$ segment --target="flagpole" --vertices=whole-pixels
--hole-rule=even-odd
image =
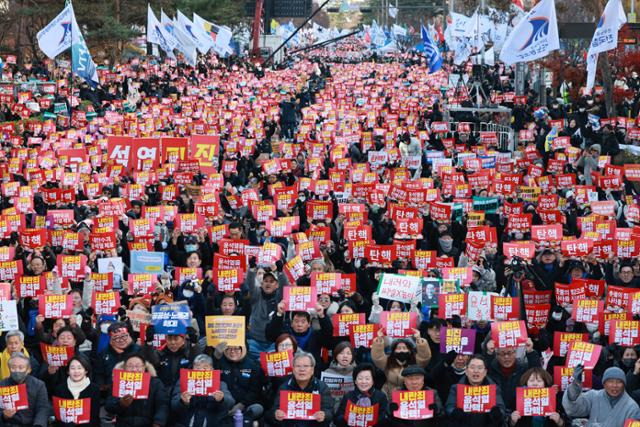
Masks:
[[[72,10],[72,17],[70,25],[71,48],[70,57],[71,61],[70,68],[70,76],[69,99],[69,105],[71,109],[71,107],[73,92],[74,79],[73,64],[73,24],[75,20],[75,14]],[[72,4],[71,0],[65,0],[65,6]]]

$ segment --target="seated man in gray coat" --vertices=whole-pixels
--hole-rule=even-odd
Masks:
[[[574,369],[573,380],[563,397],[562,403],[567,415],[576,418],[589,418],[589,426],[597,423],[602,427],[623,427],[626,419],[640,419],[640,409],[635,401],[625,392],[626,378],[624,373],[619,367],[611,367],[605,370],[602,380],[604,389],[582,392],[582,379],[583,367],[579,365]]]

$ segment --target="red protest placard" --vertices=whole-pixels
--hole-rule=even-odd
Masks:
[[[556,411],[556,392],[554,388],[540,388],[518,387],[516,390],[516,410],[523,416],[547,416]]]
[[[555,283],[555,295],[557,304],[562,306],[575,303],[574,301],[586,298],[586,293],[584,287],[582,283],[575,283],[569,284]]]
[[[516,321],[505,321],[495,322],[491,324],[491,339],[494,341],[496,348],[515,347],[526,344],[528,338],[526,326],[524,321],[514,320]]]
[[[337,313],[332,316],[333,330],[333,337],[345,337],[349,335],[350,325],[366,324],[366,317],[364,313]]]
[[[573,381],[573,374],[574,368],[570,368],[561,366],[554,366],[554,384],[560,385],[560,391],[565,391],[570,383]],[[589,370],[584,370],[582,376],[582,383],[583,387],[588,389],[592,387],[592,377],[593,371]]]
[[[304,262],[302,258],[298,255],[297,255],[287,262],[284,267],[284,271],[288,278],[291,283],[295,283],[299,278],[304,276],[305,272],[304,267]]]
[[[133,372],[115,369],[113,371],[113,379],[112,394],[114,397],[121,398],[127,395],[133,396],[134,399],[147,399],[149,395],[150,375],[148,372]]]
[[[69,361],[75,354],[74,347],[60,346],[48,345],[44,343],[40,343],[40,347],[43,359],[49,366],[59,367],[68,365]]]
[[[421,420],[433,418],[434,414],[432,409],[429,409],[429,406],[434,403],[434,394],[433,390],[406,391],[394,390],[392,396],[392,402],[397,403],[398,409],[393,412],[393,416],[399,419],[410,420]]]
[[[575,301],[573,310],[572,314],[572,318],[577,322],[590,323],[594,323],[598,321],[599,313],[603,313],[604,303],[605,302],[596,300],[582,299]]]
[[[367,348],[371,348],[371,344],[373,340],[377,335],[379,329],[379,325],[375,324],[360,324],[358,325],[350,325],[349,330],[349,335],[351,344],[355,348],[362,347]]]
[[[440,293],[438,296],[438,312],[441,317],[448,320],[454,316],[462,316],[466,314],[467,302],[467,293],[455,294],[446,294]]]
[[[283,377],[292,373],[293,365],[293,353],[292,348],[288,350],[279,352],[260,352],[260,361],[262,369],[266,376],[271,377]]]
[[[306,311],[311,309],[315,309],[317,302],[317,295],[316,288],[310,286],[308,287],[288,286],[283,287],[283,300],[285,304],[284,311]]]
[[[608,286],[606,295],[605,304],[606,307],[616,307],[621,308],[625,310],[629,308],[631,299],[631,295],[639,291],[634,288],[629,288],[613,286]]]
[[[490,411],[496,404],[496,384],[474,386],[463,384],[457,384],[457,396],[456,407],[464,412],[473,413],[485,413]]]
[[[61,423],[78,424],[89,424],[91,417],[91,398],[75,399],[63,399],[53,395],[53,405],[55,418]]]
[[[503,242],[503,252],[505,256],[509,259],[514,257],[518,257],[527,260],[531,260],[535,255],[535,244],[532,242]]]
[[[17,298],[33,297],[37,297],[43,294],[46,287],[46,283],[45,276],[21,276],[16,279],[16,294]]]
[[[59,277],[74,280],[81,280],[85,275],[85,268],[87,259],[85,255],[60,255],[57,256],[57,271]]]
[[[586,297],[591,298],[595,298],[599,299],[603,296],[606,284],[606,280],[584,279],[572,279],[572,283],[579,285],[583,285],[585,292]]]
[[[586,239],[574,239],[570,240],[563,240],[561,243],[561,248],[562,252],[565,257],[583,257],[588,255],[591,251],[593,247],[593,241]]]
[[[214,392],[220,390],[220,370],[204,370],[180,369],[180,390],[182,393],[187,392],[192,396],[212,396]]]
[[[145,273],[137,273],[135,274],[129,274],[128,279],[129,284],[128,291],[129,295],[149,295],[155,290],[155,286],[157,282],[157,277],[155,274]]]
[[[602,349],[602,346],[586,342],[575,341],[570,343],[566,358],[566,367],[573,368],[579,364],[583,365],[585,369],[593,369],[597,363],[600,354]]]
[[[630,320],[610,320],[609,337],[609,344],[617,344],[626,347],[632,347],[640,344],[640,321]]]
[[[397,259],[397,249],[395,245],[374,245],[367,245],[364,249],[364,256],[369,262],[369,266],[376,267],[390,267],[395,259]]]
[[[110,315],[116,313],[118,309],[121,305],[120,300],[120,296],[119,292],[109,291],[105,292],[93,292],[92,299],[92,306],[94,309],[97,316],[103,314]]]
[[[577,341],[588,342],[588,333],[577,333],[554,331],[554,339],[553,350],[554,356],[560,357],[564,357],[568,351],[569,346],[571,342]]]
[[[504,297],[493,295],[491,297],[491,319],[499,321],[510,320],[516,320],[520,319],[520,298]]]
[[[349,400],[347,400],[347,405],[345,409],[344,419],[348,427],[367,427],[375,425],[378,423],[379,404],[375,404],[371,406],[360,406],[355,404]]]
[[[341,287],[341,277],[340,273],[328,273],[312,272],[311,277],[311,286],[315,286],[318,294],[320,295],[324,294],[328,294],[330,295],[337,292]]]
[[[380,315],[380,324],[384,329],[387,336],[391,338],[405,338],[414,335],[414,331],[417,327],[417,313],[413,312],[393,312],[383,311]]]
[[[535,225],[531,227],[531,237],[533,241],[538,242],[549,242],[562,240],[563,235],[562,224],[551,224],[549,225]]]
[[[241,287],[244,280],[244,271],[240,269],[221,269],[215,271],[216,282],[218,291],[221,292],[234,292],[239,291]]]
[[[29,408],[28,397],[25,383],[17,385],[5,386],[0,387],[0,409],[7,410],[20,410]]]
[[[314,414],[320,411],[320,394],[293,391],[287,390],[280,390],[280,402],[279,409],[285,413],[284,419],[295,420],[314,420]]]
[[[48,319],[67,318],[71,316],[73,311],[73,299],[72,295],[44,295],[38,299],[39,307],[39,313]]]
[[[640,427],[640,420],[628,419],[626,419],[623,427]]]
[[[525,304],[526,319],[527,325],[527,329],[528,333],[537,333],[540,329],[545,327],[547,323],[550,309],[551,309],[551,305],[547,303],[548,304]]]

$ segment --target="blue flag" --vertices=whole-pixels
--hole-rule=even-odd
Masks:
[[[438,47],[432,40],[426,28],[422,24],[421,28],[421,32],[423,44],[424,53],[428,60],[428,62],[430,73],[434,73],[441,69],[442,65],[442,58],[439,51]]]

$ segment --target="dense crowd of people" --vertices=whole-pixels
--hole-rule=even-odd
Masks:
[[[449,79],[451,74],[473,74],[471,64],[430,74],[424,58],[412,52],[368,56],[348,41],[289,60],[287,67],[267,68],[236,58],[201,57],[196,69],[167,60],[136,59],[101,71],[101,86],[71,85],[47,67],[6,65],[3,74],[17,82],[16,97],[2,95],[0,262],[2,337],[0,341],[0,425],[16,427],[57,425],[172,426],[254,425],[289,426],[580,426],[623,427],[640,418],[640,205],[640,165],[618,163],[623,147],[640,143],[639,83],[636,73],[625,81],[634,94],[620,104],[621,117],[607,117],[603,94],[572,100],[548,96],[548,105],[539,105],[533,84],[522,97],[514,96],[513,70],[501,64],[485,68],[481,82],[492,101],[512,109],[511,115],[448,111],[450,105],[473,106],[475,97]],[[214,137],[210,156],[198,155],[191,140],[197,135]],[[190,377],[212,379],[206,391],[189,386]],[[505,137],[490,124],[513,129],[511,144],[499,144]],[[242,321],[233,334],[217,322]],[[141,154],[153,138],[157,148],[148,158]],[[50,92],[46,81],[58,78]]]

